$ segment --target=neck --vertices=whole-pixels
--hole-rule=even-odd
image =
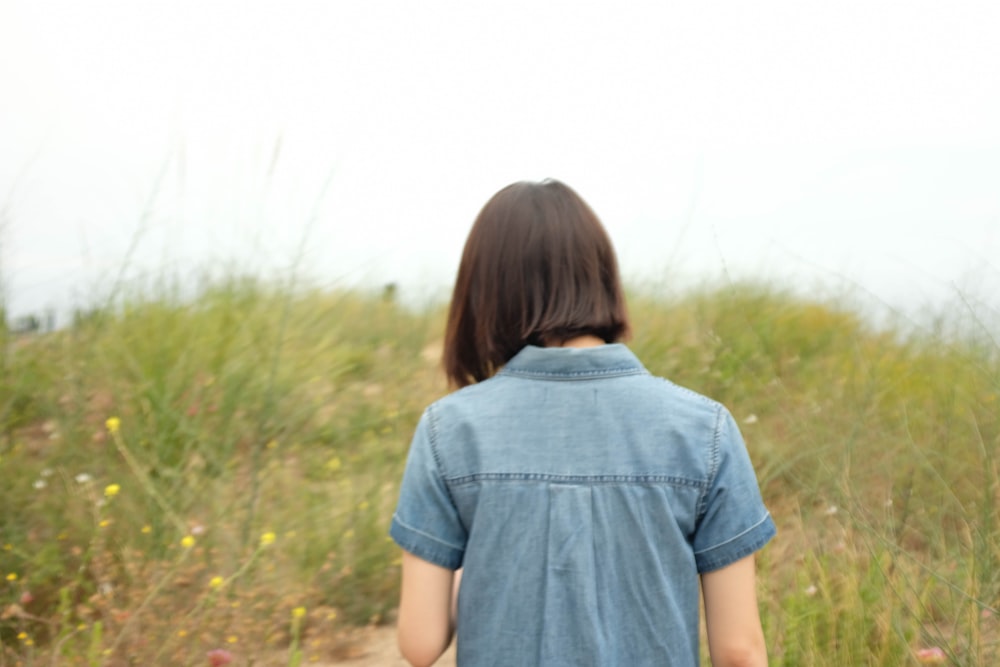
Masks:
[[[599,346],[605,344],[605,341],[598,337],[593,335],[583,335],[567,340],[558,345],[554,345],[554,347],[562,347],[583,348]]]

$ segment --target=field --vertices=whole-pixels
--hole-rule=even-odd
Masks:
[[[6,337],[0,349],[0,665],[222,665],[226,650],[236,665],[327,664],[362,652],[366,626],[391,623],[397,597],[399,553],[386,534],[412,429],[426,404],[447,392],[439,366],[442,309],[412,310],[379,293],[287,291],[250,277],[209,281],[193,298],[168,285],[127,294],[78,315],[72,325],[52,334]],[[739,421],[780,534],[759,556],[759,592],[772,665],[991,665],[1000,660],[1000,530],[996,508],[1000,495],[1000,347],[965,303],[923,326],[887,319],[877,327],[848,301],[805,299],[767,285],[731,284],[667,297],[633,294],[630,303],[635,332],[630,345],[651,371],[725,402]]]

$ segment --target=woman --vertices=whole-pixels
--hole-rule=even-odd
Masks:
[[[704,600],[710,654],[714,665],[766,665],[767,659],[756,600],[754,555],[775,533],[736,423],[723,405],[651,375],[621,342],[629,328],[614,250],[598,218],[577,194],[558,181],[513,184],[497,193],[480,212],[465,245],[448,317],[444,354],[445,371],[457,391],[427,407],[415,432],[390,533],[404,551],[398,633],[401,652],[412,665],[432,665],[447,647],[457,626],[459,666],[690,666],[699,663],[699,583]]]

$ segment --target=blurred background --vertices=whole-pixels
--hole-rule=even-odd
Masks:
[[[53,311],[59,320],[124,279],[220,270],[284,277],[291,270],[321,286],[375,286],[396,283],[403,298],[420,303],[447,297],[466,231],[482,204],[499,188],[515,180],[555,177],[577,189],[607,224],[630,281],[666,291],[708,280],[750,277],[805,291],[849,292],[908,313],[960,296],[992,304],[1000,279],[1000,40],[1000,6],[990,1],[801,3],[790,0],[753,3],[425,2],[116,1],[0,0],[0,275],[10,316]]]

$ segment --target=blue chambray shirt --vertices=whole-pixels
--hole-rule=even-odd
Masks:
[[[699,574],[726,566],[758,550],[775,535],[775,526],[763,503],[745,445],[730,413],[719,403],[649,374],[627,346],[614,344],[590,348],[523,348],[496,376],[445,397],[427,408],[415,432],[390,533],[403,550],[448,569],[464,568],[458,603],[457,652],[461,667],[502,666],[633,667],[698,665]]]

